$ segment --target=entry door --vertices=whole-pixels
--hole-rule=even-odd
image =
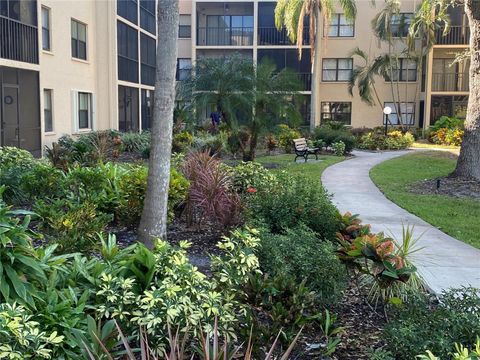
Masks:
[[[19,90],[17,85],[4,85],[2,88],[2,111],[1,122],[2,134],[1,138],[3,146],[13,146],[20,147],[19,120],[18,95]]]

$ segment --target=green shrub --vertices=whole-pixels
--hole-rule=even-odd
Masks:
[[[139,153],[139,154],[147,148],[150,148],[150,132],[145,131],[140,133],[138,132],[131,132],[121,133],[120,137],[122,142],[121,149],[126,152]]]
[[[285,124],[282,124],[278,126],[279,130],[278,131],[278,139],[279,145],[283,148],[286,153],[291,153],[293,148],[293,140],[302,137],[301,133]]]
[[[248,197],[247,201],[250,217],[264,222],[273,233],[281,233],[288,229],[303,223],[319,234],[322,239],[333,240],[338,227],[337,210],[331,202],[329,196],[318,180],[308,179],[298,176],[291,176],[283,172],[278,174],[275,186],[258,187],[257,192]]]
[[[59,197],[65,195],[64,178],[65,177],[62,171],[48,164],[37,162],[34,166],[21,177],[22,185],[22,190],[26,199],[30,201],[37,199],[52,198]]]
[[[27,169],[33,165],[34,161],[33,156],[28,151],[14,147],[10,147],[0,147],[0,171],[4,170],[9,167],[14,166],[18,166]]]
[[[115,218],[117,222],[127,226],[137,225],[141,217],[143,209],[145,194],[147,186],[148,168],[144,166],[133,165],[126,168],[125,172],[117,181],[118,190],[119,194],[118,205],[115,212]],[[189,183],[179,172],[172,168],[171,172],[169,189],[168,210],[169,221],[172,221],[174,217],[174,211],[177,206],[185,200],[188,189]]]
[[[193,139],[192,147],[195,152],[204,152],[208,151],[212,155],[216,154],[220,154],[225,151],[229,148],[228,143],[229,134],[224,131],[220,131],[216,134],[212,134],[204,131],[201,131],[196,133]]]
[[[274,186],[277,177],[259,163],[253,162],[242,162],[232,167],[224,165],[232,179],[233,185],[235,189],[238,193],[246,193],[248,189],[265,188],[269,186]]]
[[[305,280],[305,285],[317,293],[317,302],[323,305],[332,305],[341,298],[342,292],[346,286],[346,268],[336,256],[334,247],[331,242],[319,240],[316,233],[305,226],[301,225],[295,228],[289,229],[283,234],[272,234],[267,231],[261,232],[261,247],[259,253],[259,258],[262,271],[274,275],[285,274],[294,278],[299,283]]]
[[[4,189],[0,187],[0,285],[0,303],[8,302],[34,305],[34,297],[38,296],[37,286],[47,280],[45,273],[32,245],[32,238],[36,237],[36,234],[29,230],[30,217],[31,213],[27,212],[14,212],[3,203],[1,196]],[[26,217],[22,220],[18,217],[22,215]],[[2,335],[0,330],[0,339]]]
[[[362,136],[359,142],[359,148],[363,149],[372,150],[396,150],[405,149],[411,146],[415,140],[413,135],[409,132],[403,133],[401,131],[397,130],[390,131],[385,137],[384,133],[380,130],[374,131]]]
[[[172,152],[176,153],[187,152],[192,144],[193,142],[193,137],[189,132],[185,131],[184,131],[174,135],[172,141]]]
[[[442,359],[447,359],[456,342],[467,344],[473,344],[480,335],[480,297],[476,288],[464,288],[446,291],[441,296],[438,302],[431,296],[420,294],[410,297],[410,301],[397,309],[392,320],[386,326],[384,332],[385,341],[388,345],[390,351],[394,354],[396,359],[401,360],[414,359],[416,355],[431,351]]]
[[[245,287],[246,301],[250,306],[249,322],[251,322],[248,331],[253,324],[255,338],[258,346],[266,345],[273,342],[276,337],[281,331],[282,335],[281,339],[286,343],[290,342],[297,333],[301,327],[313,323],[319,312],[319,307],[316,301],[316,294],[305,285],[305,281],[298,282],[295,278],[284,273],[281,273],[275,276],[263,275],[258,273],[249,276],[249,280]]]
[[[356,138],[345,129],[343,128],[333,128],[328,125],[324,125],[319,127],[315,128],[313,136],[314,140],[322,140],[327,146],[331,146],[335,143],[341,141],[345,144],[345,152],[349,153],[353,150],[356,145]]]
[[[441,118],[436,121],[434,125],[430,127],[431,130],[436,131],[437,131],[441,129],[463,129],[464,127],[464,120],[459,119],[454,117],[442,116]]]
[[[35,203],[33,209],[41,218],[39,228],[45,232],[50,242],[59,244],[58,248],[62,253],[76,251],[89,252],[99,247],[98,238],[98,234],[104,233],[108,224],[112,221],[113,215],[102,213],[98,211],[96,205],[88,201],[79,202],[74,199],[63,198],[65,199],[52,200],[46,201],[40,200]]]
[[[345,154],[346,148],[345,144],[343,141],[339,141],[332,144],[333,153],[337,156],[342,156]]]

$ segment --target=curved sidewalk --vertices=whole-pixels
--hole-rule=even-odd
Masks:
[[[455,239],[398,206],[386,198],[370,179],[369,172],[372,167],[384,161],[406,154],[412,151],[400,151],[379,153],[356,151],[353,158],[328,167],[322,175],[322,182],[324,186],[333,196],[333,202],[342,213],[349,211],[354,214],[359,214],[363,222],[372,225],[372,232],[384,231],[388,235],[393,235],[397,240],[402,240],[402,224],[415,226],[414,237],[423,234],[418,243],[423,249],[414,255],[413,261],[422,277],[431,291],[438,293],[445,289],[466,286],[473,286],[480,289],[480,250]]]

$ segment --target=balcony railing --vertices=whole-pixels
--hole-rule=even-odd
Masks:
[[[311,87],[312,75],[311,73],[299,73],[297,74],[298,76],[300,81],[303,85],[303,91],[311,91]]]
[[[258,27],[258,45],[262,45],[266,46],[271,45],[293,45],[288,36],[285,28],[279,31],[276,27]],[[305,26],[303,33],[303,44],[308,46],[309,42],[309,28]]]
[[[468,26],[451,26],[449,31],[447,35],[443,36],[443,30],[438,30],[436,34],[436,45],[468,45],[470,37],[470,30]]]
[[[0,16],[0,58],[18,61],[38,64],[38,33],[36,27],[19,22],[15,20]]]
[[[432,73],[432,91],[441,92],[451,92],[449,91],[458,92],[469,92],[469,73]]]
[[[199,27],[197,30],[197,46],[249,46],[253,45],[253,27],[230,27],[226,28],[208,27]]]

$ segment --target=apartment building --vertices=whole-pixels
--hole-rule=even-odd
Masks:
[[[79,134],[93,130],[116,129],[123,131],[141,131],[149,128],[152,114],[155,70],[156,35],[156,0],[0,0],[0,145],[19,146],[39,155],[43,149],[64,134]],[[304,49],[300,60],[297,47],[290,42],[285,31],[278,31],[274,25],[275,0],[180,0],[180,16],[177,69],[177,80],[182,81],[187,76],[196,60],[203,57],[218,57],[239,53],[255,62],[270,58],[281,68],[292,68],[303,82],[304,101],[301,109],[305,126],[328,120],[337,120],[353,127],[371,127],[384,125],[383,105],[400,110],[410,126],[427,127],[442,115],[465,117],[468,94],[468,62],[460,61],[451,66],[454,58],[468,47],[469,30],[461,8],[451,9],[452,28],[448,36],[437,33],[437,42],[419,69],[415,63],[404,60],[394,75],[396,86],[394,95],[389,80],[377,79],[376,84],[381,103],[371,107],[360,100],[359,95],[350,96],[347,90],[348,81],[354,67],[362,63],[350,55],[355,46],[361,48],[372,58],[389,50],[385,44],[379,44],[372,34],[371,22],[382,3],[375,8],[367,1],[359,1],[356,22],[349,23],[339,8],[324,29],[321,59],[321,81],[318,101],[319,118],[310,120],[311,92],[311,67],[308,31],[304,31]],[[399,52],[406,46],[403,39],[411,15],[418,1],[402,1],[402,14],[397,25],[398,37],[392,49]],[[402,100],[398,107],[392,104],[393,98]],[[394,112],[388,121],[399,122]],[[208,108],[199,119],[208,117]]]
[[[94,130],[113,129],[124,131],[137,131],[149,128],[153,105],[153,94],[155,74],[156,34],[156,0],[101,1],[85,0],[0,0],[0,119],[0,146],[17,146],[26,149],[39,156],[44,146],[50,144],[64,134],[80,134]]]

